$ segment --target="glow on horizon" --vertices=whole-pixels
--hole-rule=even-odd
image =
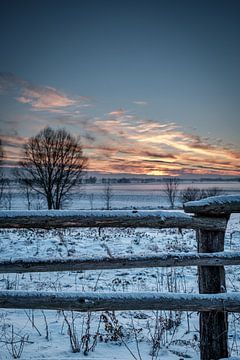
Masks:
[[[152,142],[147,139],[140,133],[138,139],[132,140],[131,137],[119,140],[113,130],[112,136],[116,136],[116,141],[115,146],[111,141],[107,144],[106,137],[100,141],[98,139],[96,144],[88,144],[85,137],[82,137],[83,148],[85,155],[89,157],[89,165],[88,170],[93,171],[109,173],[126,173],[148,175],[175,175],[190,174],[203,175],[207,174],[226,175],[239,175],[239,163],[240,153],[227,148],[209,144],[209,150],[205,149],[195,149],[180,142],[186,140],[186,134],[182,133],[183,139],[179,139],[180,143],[173,141],[167,141],[167,138],[176,136],[176,134],[171,133],[162,137],[161,142],[157,142],[154,138]],[[21,158],[23,144],[27,141],[27,137],[13,136],[2,136],[2,139],[5,152],[5,164],[12,166],[16,166]],[[172,152],[164,148],[164,144],[171,145]],[[188,134],[189,140],[195,137]],[[111,129],[109,128],[109,134],[111,134]],[[204,148],[207,145],[203,144]]]
[[[71,125],[67,129],[75,135],[80,134],[85,155],[89,158],[89,170],[110,173],[126,173],[150,175],[171,175],[194,174],[239,175],[239,164],[240,152],[236,149],[226,145],[219,140],[204,138],[184,132],[178,125],[172,122],[166,123],[142,119],[133,115],[129,115],[127,111],[119,111],[115,110],[103,118],[90,118],[83,122],[77,118],[69,116],[68,120]],[[27,136],[13,135],[2,135],[2,141],[5,152],[5,164],[16,166],[22,155],[21,149],[27,140]],[[41,123],[28,124],[32,131],[33,135],[46,125]],[[51,123],[54,128],[59,128],[59,122],[55,120]]]
[[[12,74],[2,73],[0,77],[0,90],[19,106],[21,111],[12,115],[11,121],[5,123],[7,130],[2,132],[1,138],[5,152],[5,164],[9,166],[16,166],[23,154],[21,149],[29,136],[34,136],[47,125],[55,128],[64,127],[71,133],[76,136],[80,135],[85,155],[89,158],[89,170],[116,174],[121,173],[152,175],[176,175],[191,174],[240,175],[239,163],[240,153],[239,149],[233,145],[226,145],[223,140],[191,134],[173,121],[151,120],[123,107],[110,109],[102,115],[96,116],[98,104],[91,101],[89,97],[68,95],[50,86],[37,86]],[[147,102],[143,102],[146,107]]]

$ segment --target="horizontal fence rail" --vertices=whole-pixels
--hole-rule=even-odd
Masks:
[[[189,311],[208,311],[212,310],[217,311],[240,312],[240,293],[208,294],[193,294],[171,293],[156,293],[148,292],[118,293],[114,292],[106,293],[85,292],[87,293],[72,292],[66,293],[62,292],[41,292],[15,291],[9,290],[7,291],[0,291],[0,308],[15,308],[22,309],[29,308],[33,309],[68,310],[84,311],[139,310],[166,310]]]
[[[134,228],[138,227],[145,228],[182,228],[214,230],[225,230],[227,225],[227,219],[221,217],[212,219],[211,217],[204,216],[200,217],[192,215],[186,214],[180,211],[176,211],[136,210],[86,210],[82,211],[74,210],[69,211],[67,210],[37,210],[35,211],[0,211],[0,228],[39,228],[48,229],[53,228],[86,227],[101,227]]]
[[[189,266],[215,266],[240,265],[240,252],[229,253],[225,252],[219,252],[215,253],[179,253],[175,254],[163,253],[157,256],[135,256],[87,258],[43,259],[18,259],[10,260],[8,259],[0,261],[0,273],[15,273],[38,272],[69,271],[116,269],[141,268],[146,267],[166,267]]]

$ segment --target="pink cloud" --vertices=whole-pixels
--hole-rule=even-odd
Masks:
[[[26,104],[30,105],[32,109],[37,110],[42,110],[52,112],[60,112],[60,110],[66,109],[72,106],[89,106],[89,98],[83,96],[79,97],[71,97],[67,95],[53,87],[47,86],[36,86],[31,83],[27,81],[17,77],[13,74],[9,73],[0,73],[0,86],[1,92],[7,92],[11,91],[17,93],[17,95],[15,98],[19,103]]]
[[[124,116],[126,112],[124,109],[120,108],[120,109],[115,110],[108,113],[108,115],[113,116],[119,117],[120,116]]]
[[[20,102],[26,104],[31,104],[32,108],[36,110],[46,110],[50,109],[66,107],[73,105],[77,103],[77,101],[68,97],[54,88],[50,87],[29,87],[21,89],[21,96],[15,99]]]

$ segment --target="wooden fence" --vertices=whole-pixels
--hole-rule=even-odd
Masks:
[[[84,311],[121,310],[167,310],[200,311],[200,344],[201,360],[219,359],[228,356],[228,325],[227,316],[228,312],[240,312],[240,292],[226,293],[225,272],[224,265],[240,265],[240,253],[224,253],[224,238],[228,220],[231,213],[240,211],[240,196],[227,196],[219,196],[193,202],[186,203],[184,207],[185,213],[176,211],[71,211],[0,211],[0,228],[42,228],[91,227],[116,227],[123,228],[127,227],[158,228],[190,228],[196,230],[198,245],[198,253],[191,253],[163,254],[156,256],[111,257],[90,259],[69,258],[65,259],[21,259],[0,261],[0,273],[39,272],[79,270],[92,270],[126,268],[152,267],[189,266],[198,266],[199,294],[161,293],[146,292],[142,293],[102,293],[52,292],[0,291],[0,308],[62,309]]]

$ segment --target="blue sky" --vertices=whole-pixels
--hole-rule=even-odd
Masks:
[[[239,41],[240,35],[240,1],[137,1],[133,0],[113,1],[73,1],[14,1],[10,0],[0,3],[0,40],[1,46],[0,69],[0,111],[1,131],[10,160],[17,157],[18,149],[12,143],[20,145],[30,136],[34,135],[47,124],[54,127],[64,126],[73,133],[82,135],[87,154],[92,157],[92,169],[102,161],[97,170],[115,172],[141,172],[137,164],[140,160],[143,173],[156,174],[189,172],[238,173],[240,123],[239,119],[240,95],[240,50]],[[132,148],[140,147],[143,143],[155,153],[154,157],[133,153]],[[206,151],[207,147],[218,156],[217,165]],[[171,141],[162,135],[163,124],[168,132]],[[170,154],[175,157],[173,161],[167,156],[163,167],[161,157]],[[205,149],[205,154],[195,150],[201,146]],[[154,129],[149,130],[149,124],[156,124]],[[145,141],[142,137],[144,124],[145,130]],[[180,152],[185,152],[184,160],[180,156]],[[193,166],[198,159],[200,167]],[[194,146],[189,146],[192,140]]]

